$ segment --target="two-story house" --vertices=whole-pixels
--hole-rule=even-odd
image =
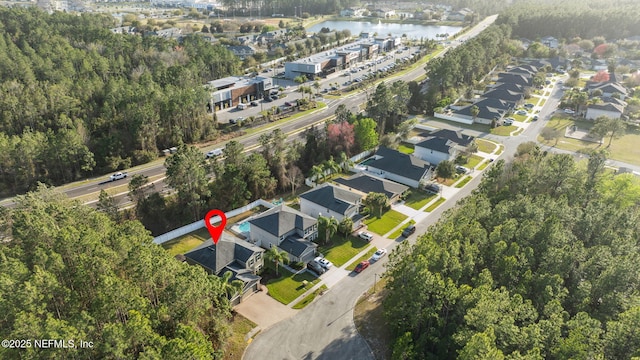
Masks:
[[[358,226],[361,219],[359,212],[364,194],[337,187],[332,184],[325,183],[300,195],[300,209],[303,213],[316,218],[320,216],[329,217],[333,217],[340,222],[345,218],[351,218],[354,222],[354,226]]]
[[[229,281],[240,280],[243,284],[243,288],[241,292],[233,296],[230,300],[232,305],[236,305],[248,296],[259,290],[259,285],[261,277],[257,275],[262,269],[264,265],[264,251],[263,249],[248,242],[223,233],[217,244],[210,239],[194,249],[184,254],[185,259],[187,263],[201,265],[209,274],[220,276],[227,272],[231,272],[232,275]]]
[[[391,180],[415,188],[420,187],[420,183],[429,179],[431,175],[431,167],[429,163],[412,155],[401,153],[399,151],[380,146],[373,157],[366,165],[366,171],[378,177]]]
[[[289,260],[293,262],[308,262],[314,258],[317,246],[313,241],[318,237],[318,227],[316,219],[301,212],[284,205],[279,205],[262,213],[249,221],[251,242],[266,249],[276,246],[289,254]]]
[[[462,151],[470,145],[473,141],[473,137],[462,134],[461,131],[457,131],[442,129],[429,134],[425,140],[415,145],[414,155],[427,162],[436,165],[445,160],[454,160],[458,155]]]

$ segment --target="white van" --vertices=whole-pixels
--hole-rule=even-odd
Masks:
[[[249,106],[246,104],[241,103],[237,105],[237,109],[239,110],[243,110],[247,108]]]

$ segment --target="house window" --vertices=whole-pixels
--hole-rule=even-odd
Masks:
[[[257,253],[255,257],[256,260],[260,260],[261,258],[261,253]]]
[[[253,266],[254,262],[253,258],[252,260],[251,258],[248,263],[249,268],[250,267]]]

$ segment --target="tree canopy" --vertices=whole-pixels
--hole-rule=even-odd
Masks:
[[[479,188],[449,212],[413,245],[403,243],[391,255],[387,274],[389,294],[384,301],[385,315],[396,339],[393,352],[400,357],[444,359],[457,357],[465,359],[490,358],[584,358],[627,359],[640,356],[640,333],[636,331],[640,317],[640,270],[636,265],[640,259],[639,197],[640,183],[630,175],[614,175],[604,170],[604,154],[593,154],[587,165],[575,163],[570,154],[550,155],[532,146],[509,164],[499,161],[489,168]]]
[[[209,276],[200,266],[187,266],[168,255],[162,247],[152,243],[152,238],[138,221],[115,223],[104,214],[65,198],[49,189],[42,188],[37,191],[17,198],[18,205],[15,209],[3,211],[0,220],[2,227],[0,251],[0,334],[3,339],[42,339],[53,338],[81,340],[94,342],[94,348],[70,349],[54,353],[49,349],[0,349],[0,358],[73,358],[77,359],[120,358],[209,359],[222,357],[222,347],[229,333],[227,325],[231,310],[226,295],[227,285],[216,276]]]

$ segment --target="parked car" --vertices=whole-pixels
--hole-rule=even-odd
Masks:
[[[291,107],[296,106],[296,102],[291,102],[287,101],[286,103],[285,101],[285,105]]]
[[[524,107],[530,109],[534,107],[535,105],[530,103],[526,103],[525,105],[524,103]]]
[[[358,237],[359,237],[364,240],[369,242],[373,240],[373,235],[369,233],[363,231],[359,231],[361,232],[358,232]]]
[[[251,106],[257,106],[259,105],[258,101],[251,101]]]
[[[276,95],[272,95],[271,97],[270,95],[270,99],[273,101],[275,101],[279,99],[280,98]]]
[[[515,113],[518,115],[527,115],[527,112],[524,110],[519,110]]]
[[[513,125],[514,121],[515,120],[508,119],[504,119],[503,121],[503,125],[504,125],[508,126]]]
[[[410,225],[404,229],[402,233],[403,238],[404,237],[407,237],[415,233],[416,229],[415,225]]]
[[[382,248],[383,249],[378,249],[372,256],[372,260],[377,261],[381,258],[387,253],[386,249]]]
[[[540,116],[537,115],[533,116],[532,120],[535,121],[536,121],[540,118],[538,117]]]
[[[247,108],[247,104],[241,103],[237,105],[237,109],[239,110],[243,110]]]
[[[110,181],[115,181],[123,179],[127,177],[128,176],[126,172],[119,172],[112,174],[110,177]]]
[[[575,114],[575,111],[571,109],[567,108],[568,109],[564,109],[564,113],[569,114]]]
[[[425,190],[434,193],[439,193],[441,189],[442,188],[438,185],[433,183],[429,184],[428,183],[425,187]]]
[[[464,166],[456,165],[455,169],[458,174],[467,174],[470,170]]]
[[[317,257],[313,260],[327,270],[332,267],[333,264],[328,260],[322,257]]]
[[[219,156],[221,156],[223,152],[223,149],[221,148],[216,148],[218,149],[214,149],[208,152],[207,151],[206,158],[211,158]]]
[[[367,268],[368,268],[370,264],[369,261],[366,260],[359,263],[354,270],[356,273],[360,273],[361,272]]]
[[[326,271],[318,262],[314,261],[310,261],[307,265],[307,268],[314,272],[318,275],[321,275],[325,273]]]
[[[230,118],[229,123],[233,124],[237,124],[239,122],[245,121],[243,120],[246,118],[242,117],[238,117],[238,118],[231,119]]]

